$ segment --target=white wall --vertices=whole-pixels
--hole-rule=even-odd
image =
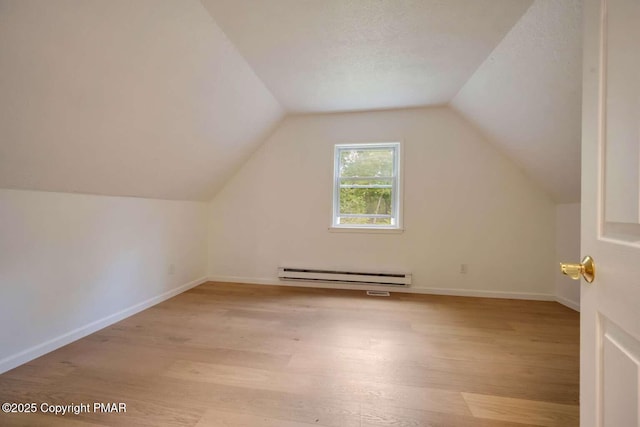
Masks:
[[[556,206],[556,272],[555,291],[558,301],[574,309],[579,310],[580,304],[580,282],[572,280],[568,277],[561,274],[558,264],[562,262],[576,263],[581,259],[580,238],[581,212],[580,211],[581,207],[580,203],[573,203],[569,204],[560,204]]]
[[[206,274],[206,203],[9,190],[0,190],[0,326],[0,373],[92,332],[198,283]],[[169,266],[174,263],[174,274],[169,275]]]
[[[276,281],[276,268],[281,265],[409,271],[414,274],[414,287],[438,292],[504,296],[552,298],[554,286],[555,244],[555,209],[550,197],[449,107],[361,113],[289,116],[211,202],[209,217],[209,274],[212,279],[270,283]],[[404,223],[406,230],[403,234],[334,233],[327,230],[331,220],[333,157],[333,145],[338,142],[402,141],[404,156]],[[468,263],[468,274],[460,274],[461,263]]]

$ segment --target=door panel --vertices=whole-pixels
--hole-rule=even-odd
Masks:
[[[639,421],[638,405],[640,377],[640,354],[638,342],[612,323],[603,318],[603,365],[608,367],[606,374],[603,379],[603,417],[605,426],[639,426]]]
[[[640,137],[640,81],[637,77],[640,54],[640,0],[607,0],[604,5],[604,45],[603,60],[604,64],[605,124],[605,137],[603,141],[605,145],[605,214],[603,218],[608,222],[632,224],[640,224]]]
[[[591,284],[581,283],[581,427],[640,427],[639,401],[640,395],[640,0],[585,0],[584,19],[582,165],[582,221],[581,244],[583,255],[591,255],[596,263],[596,280]]]

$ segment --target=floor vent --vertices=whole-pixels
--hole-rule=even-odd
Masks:
[[[369,296],[373,296],[386,297],[390,296],[390,293],[386,291],[370,291],[372,290],[368,291],[365,293]]]
[[[311,281],[328,282],[335,282],[353,284],[357,284],[399,286],[410,286],[412,275],[407,273],[368,272],[325,270],[297,268],[281,267],[278,270],[278,277],[282,280]]]

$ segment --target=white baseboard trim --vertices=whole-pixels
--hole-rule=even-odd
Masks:
[[[0,374],[5,372],[61,347],[124,319],[186,291],[207,281],[208,277],[203,277],[170,290],[160,295],[151,298],[120,311],[80,327],[40,344],[27,349],[23,351],[0,360]]]
[[[580,312],[580,305],[579,303],[560,296],[556,296],[555,300],[559,303],[578,312]]]
[[[211,275],[208,279],[213,282],[238,283],[300,287],[339,289],[363,290],[382,290],[391,292],[425,294],[459,296],[493,298],[530,300],[551,301],[556,301],[556,296],[549,294],[495,291],[462,289],[430,288],[423,288],[374,285],[370,286],[324,282],[282,281],[277,279],[261,278],[255,278],[231,276],[223,276]]]

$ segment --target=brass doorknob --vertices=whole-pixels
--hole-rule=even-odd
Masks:
[[[562,273],[568,276],[574,280],[579,280],[581,274],[588,283],[592,283],[595,278],[595,264],[593,260],[590,256],[585,256],[582,260],[580,264],[566,264],[562,263],[560,264]]]

